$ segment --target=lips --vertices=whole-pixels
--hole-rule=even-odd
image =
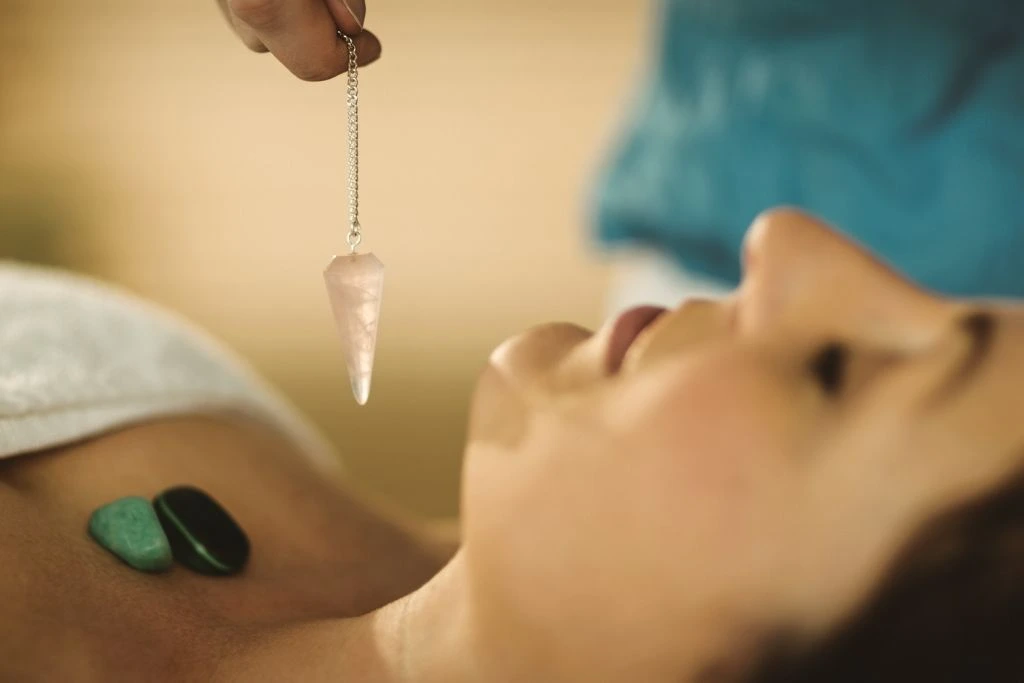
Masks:
[[[605,362],[606,370],[610,373],[618,372],[631,346],[645,329],[666,312],[665,308],[654,306],[639,306],[626,311],[616,318],[611,325],[609,339],[606,351]]]

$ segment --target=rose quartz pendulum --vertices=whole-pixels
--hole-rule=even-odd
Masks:
[[[346,240],[351,253],[334,257],[324,271],[324,278],[335,321],[337,325],[353,394],[358,404],[365,405],[369,396],[376,345],[383,284],[383,263],[371,253],[360,254],[355,251],[363,239],[358,218],[358,88],[356,50],[353,40],[339,31],[339,36],[347,43],[349,56],[347,97],[348,113],[348,180],[350,229]]]
[[[383,283],[383,264],[371,253],[359,254],[353,253],[334,257],[323,273],[334,316],[340,336],[352,390],[357,403],[364,406],[369,396],[377,335]]]

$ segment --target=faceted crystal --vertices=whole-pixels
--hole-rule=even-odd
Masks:
[[[371,253],[361,254],[349,254],[334,257],[323,273],[334,316],[339,332],[354,397],[361,406],[368,401],[375,351],[383,283],[383,264]]]

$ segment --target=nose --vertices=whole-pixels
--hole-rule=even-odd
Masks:
[[[838,339],[855,337],[880,344],[925,345],[934,340],[936,329],[950,318],[950,305],[908,281],[866,250],[815,217],[794,209],[774,209],[759,216],[748,231],[743,248],[744,278],[738,293],[740,326],[747,331],[771,329],[831,336]]]

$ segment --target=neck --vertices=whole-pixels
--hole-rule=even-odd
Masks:
[[[458,556],[422,588],[368,616],[359,627],[360,641],[353,653],[352,661],[358,661],[368,652],[375,652],[374,663],[365,672],[358,670],[339,680],[370,680],[391,683],[472,683],[489,679],[478,675],[477,663],[471,655],[478,651],[472,644],[476,638],[468,616],[468,603],[462,573],[462,559]]]
[[[655,643],[666,659],[651,656],[651,643],[602,648],[585,657],[573,657],[574,666],[542,656],[536,642],[515,642],[514,629],[500,633],[495,647],[483,647],[483,637],[472,624],[461,559],[459,555],[422,588],[365,616],[353,618],[324,620],[280,629],[249,642],[238,653],[243,666],[224,667],[224,680],[278,681],[283,680],[324,681],[372,681],[376,683],[478,683],[482,681],[560,680],[659,681],[734,680],[741,671],[733,668],[744,663],[741,640],[733,641],[731,661],[723,660],[711,667],[706,629],[686,629],[698,642],[689,642],[680,634],[673,641]],[[634,662],[624,662],[616,655],[632,651]]]
[[[457,557],[428,583],[416,591],[371,613],[355,618],[330,619],[285,626],[248,638],[242,646],[234,648],[235,654],[218,672],[225,681],[243,680],[260,681],[298,680],[309,681],[372,681],[378,683],[476,683],[482,679],[475,675],[469,658],[471,634],[463,618],[465,601],[459,576],[460,564]]]

